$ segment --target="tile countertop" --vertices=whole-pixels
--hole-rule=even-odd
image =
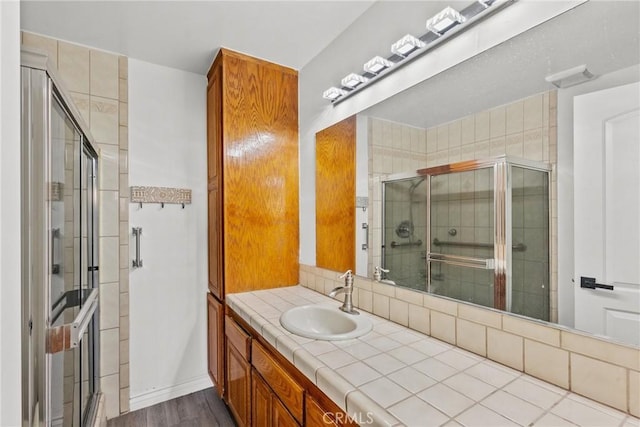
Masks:
[[[575,394],[428,336],[360,310],[361,314],[373,320],[373,331],[359,338],[345,341],[325,341],[308,339],[290,333],[279,324],[279,317],[285,310],[296,306],[329,302],[338,307],[340,302],[303,287],[296,286],[268,290],[226,295],[226,303],[340,407],[365,425],[428,427],[444,425],[451,426],[608,426],[640,427],[639,419]]]

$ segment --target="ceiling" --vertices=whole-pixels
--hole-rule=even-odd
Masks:
[[[363,114],[424,128],[444,123],[525,97],[556,88],[545,80],[545,76],[583,64],[597,76],[640,64],[640,1],[589,1],[487,51],[386,100],[366,110]]]
[[[373,4],[373,0],[341,1],[179,1],[22,1],[21,6],[21,29],[28,31],[121,54],[148,62],[202,74],[206,73],[219,47],[224,47],[297,69],[302,68]]]

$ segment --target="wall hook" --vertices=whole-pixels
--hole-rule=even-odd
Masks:
[[[142,202],[139,202],[139,207],[141,210],[143,205]]]
[[[161,202],[161,208],[164,208],[164,202]]]
[[[182,205],[182,209],[185,209],[185,204],[183,201]]]

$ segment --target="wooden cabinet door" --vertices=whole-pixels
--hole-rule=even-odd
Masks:
[[[338,425],[335,421],[335,414],[325,410],[312,398],[307,395],[305,401],[305,427],[329,427],[333,426],[338,427]]]
[[[224,332],[224,314],[223,305],[210,294],[207,294],[207,308],[208,328],[207,332],[208,342],[208,368],[209,374],[219,395],[223,396],[224,370],[224,352],[223,348]]]
[[[299,425],[295,419],[287,410],[280,400],[275,398],[275,394],[272,400],[272,427],[299,427]]]
[[[271,427],[272,397],[272,392],[268,386],[256,371],[252,368],[252,402],[251,406],[252,416],[252,427]]]
[[[227,403],[236,421],[239,426],[251,426],[251,393],[251,368],[249,363],[245,360],[237,349],[227,339],[226,352],[226,368],[227,378],[226,383]]]
[[[222,239],[223,233],[222,208],[222,166],[221,162],[222,154],[222,81],[221,64],[217,64],[210,75],[207,90],[207,151],[208,173],[208,190],[209,266],[209,290],[219,299],[224,298],[223,281],[223,243]]]

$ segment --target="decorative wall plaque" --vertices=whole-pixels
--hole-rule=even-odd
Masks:
[[[189,189],[184,189],[164,187],[131,186],[130,189],[130,202],[135,203],[157,203],[180,204],[191,204],[191,197],[192,191]]]

